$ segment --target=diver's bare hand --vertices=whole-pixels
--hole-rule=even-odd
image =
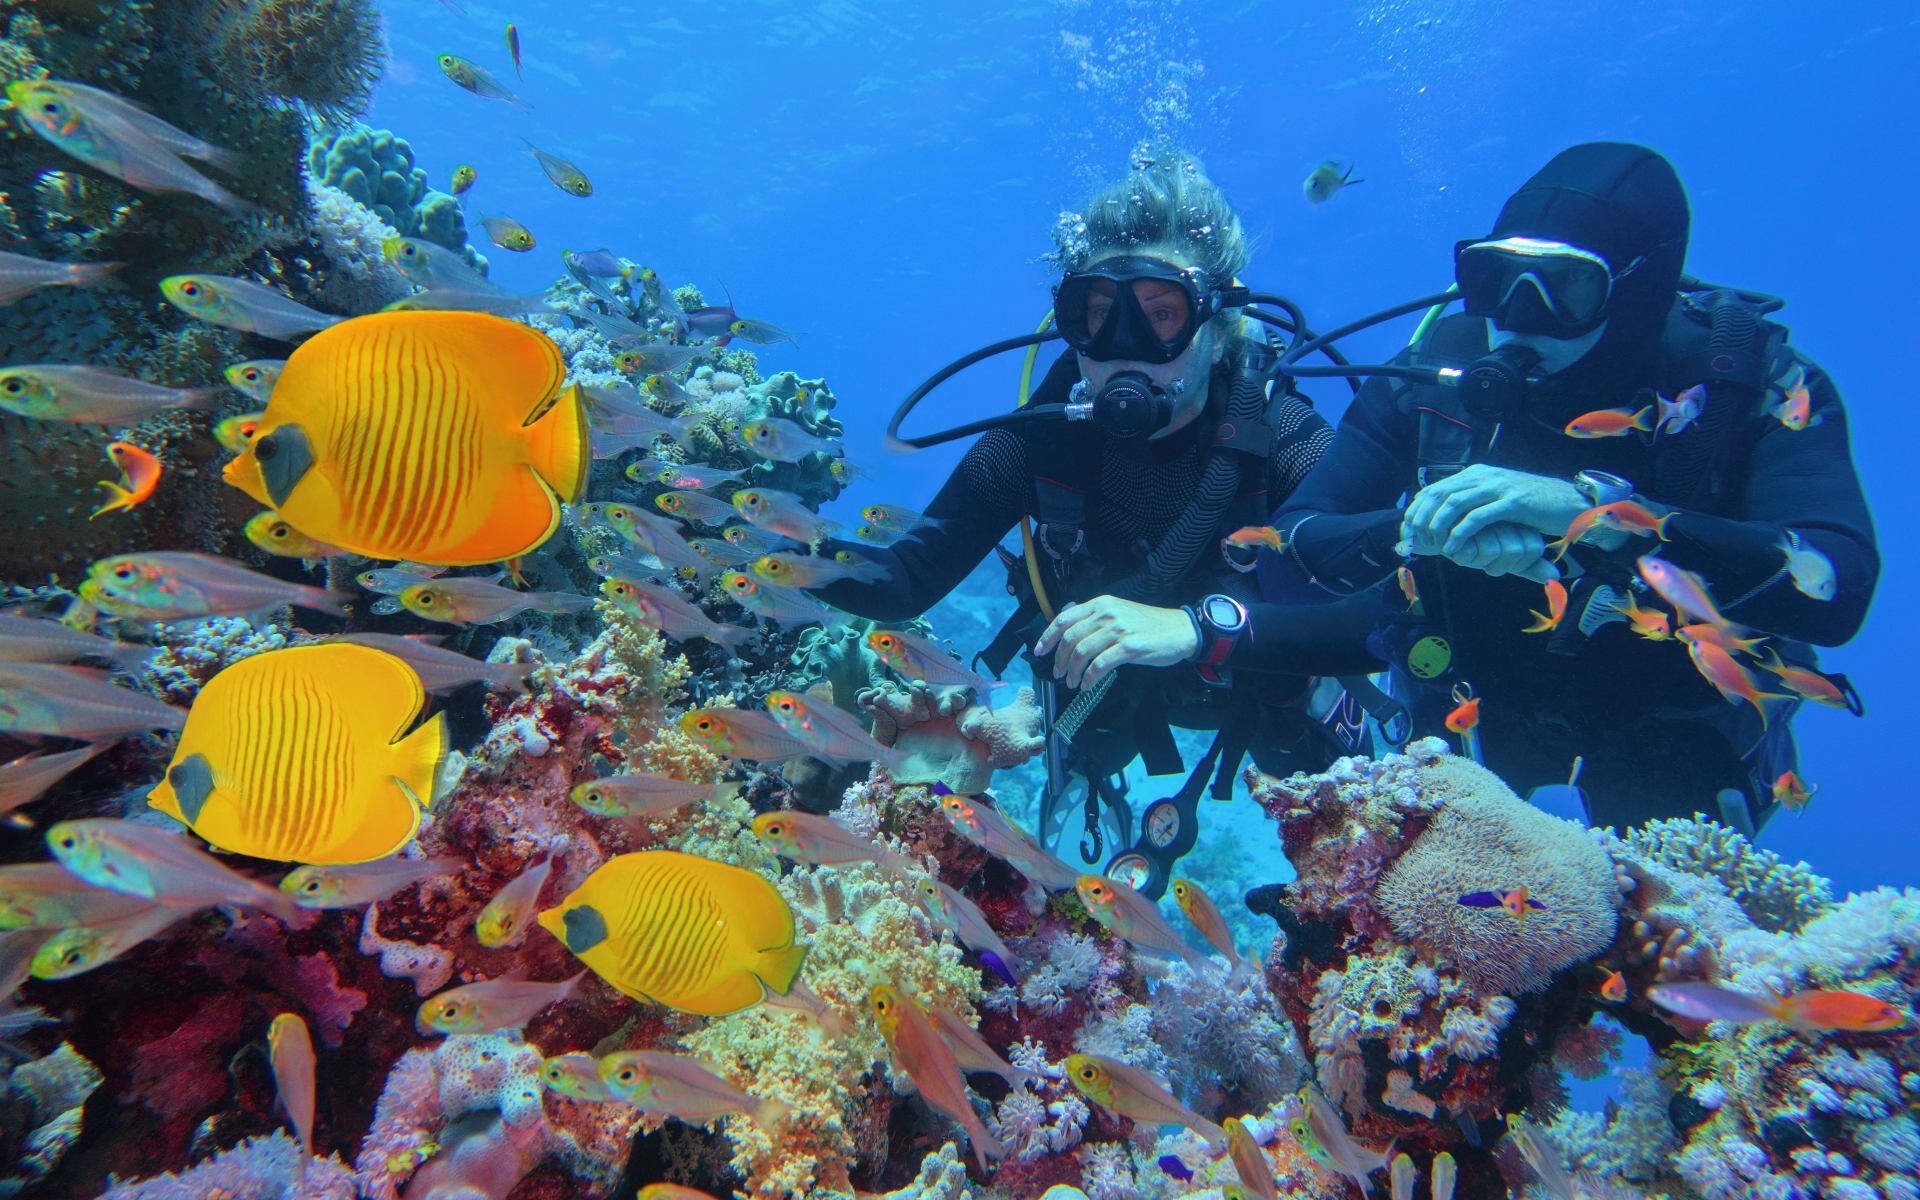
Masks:
[[[1121,665],[1166,666],[1190,660],[1199,647],[1193,623],[1183,610],[1155,607],[1108,595],[1062,608],[1034,645],[1034,653],[1043,656],[1056,648],[1053,675],[1075,689],[1090,687]]]

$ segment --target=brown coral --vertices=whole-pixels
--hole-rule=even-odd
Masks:
[[[1523,803],[1491,771],[1454,759],[1449,770],[1475,781],[1471,792],[1441,807],[1419,838],[1386,870],[1374,892],[1375,901],[1397,934],[1458,973],[1482,994],[1523,994],[1544,989],[1558,971],[1599,954],[1612,942],[1617,928],[1619,894],[1610,860],[1581,828]],[[1456,902],[1461,895],[1525,885],[1544,908],[1519,921],[1499,908],[1474,908]]]
[[[896,781],[905,784],[940,782],[959,794],[985,792],[995,770],[1017,766],[1037,755],[1046,743],[1040,732],[1040,715],[1031,689],[1021,688],[1013,702],[998,709],[973,702],[971,688],[907,688],[885,685],[860,691],[857,702],[874,716],[873,735],[877,741],[900,750],[905,758],[893,772]]]

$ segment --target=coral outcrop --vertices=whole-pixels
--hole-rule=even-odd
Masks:
[[[997,709],[974,700],[972,690],[886,683],[859,692],[855,701],[873,716],[873,737],[904,756],[894,775],[903,783],[942,783],[959,794],[985,792],[995,771],[1024,764],[1044,749],[1040,714],[1031,688],[1021,688],[1012,701]]]

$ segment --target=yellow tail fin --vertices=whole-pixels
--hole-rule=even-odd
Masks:
[[[99,486],[106,488],[112,493],[112,499],[91,514],[90,521],[108,512],[119,510],[130,510],[134,504],[132,492],[119,484],[107,481],[100,481]]]
[[[392,773],[409,791],[417,806],[424,809],[431,803],[436,775],[449,746],[445,711],[436,714],[395,745]]]

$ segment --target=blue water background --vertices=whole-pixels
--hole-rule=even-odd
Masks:
[[[749,3],[667,6],[595,0],[466,3],[463,18],[437,0],[387,0],[392,64],[367,120],[403,133],[438,186],[460,161],[479,168],[470,211],[518,217],[541,239],[533,254],[490,251],[496,280],[532,291],[559,274],[558,249],[609,246],[717,299],[728,286],[741,311],[800,333],[799,345],[768,348],[762,368],[827,376],[839,398],[853,456],[874,473],[839,504],[928,501],[960,450],[886,456],[879,435],[893,406],[923,375],[977,344],[1029,330],[1047,308],[1049,230],[1057,214],[1121,171],[1142,138],[1169,135],[1197,152],[1237,205],[1257,246],[1250,281],[1294,296],[1322,329],[1447,284],[1453,240],[1486,230],[1505,196],[1558,149],[1586,139],[1639,140],[1670,156],[1691,192],[1694,217],[1690,270],[1702,277],[1785,295],[1796,343],[1832,371],[1848,402],[1855,454],[1878,519],[1885,568],[1866,630],[1825,662],[1851,675],[1868,701],[1866,720],[1811,706],[1798,717],[1805,776],[1823,789],[1808,813],[1774,820],[1761,843],[1812,863],[1845,890],[1916,882],[1920,825],[1908,738],[1920,707],[1915,596],[1916,321],[1915,128],[1920,22],[1911,3],[1218,3]],[[471,56],[511,82],[501,31],[509,19],[523,31],[527,111],[469,96],[439,75],[437,53]],[[983,415],[1011,403],[1012,360],[952,383],[924,408],[918,429]],[[1352,160],[1367,182],[1316,208],[1302,201],[1300,180],[1326,157]],[[597,191],[581,201],[549,185],[524,149],[523,137],[581,163]],[[1409,332],[1406,323],[1349,342],[1355,361],[1379,361]],[[1314,391],[1332,418],[1346,393],[1327,385]]]

